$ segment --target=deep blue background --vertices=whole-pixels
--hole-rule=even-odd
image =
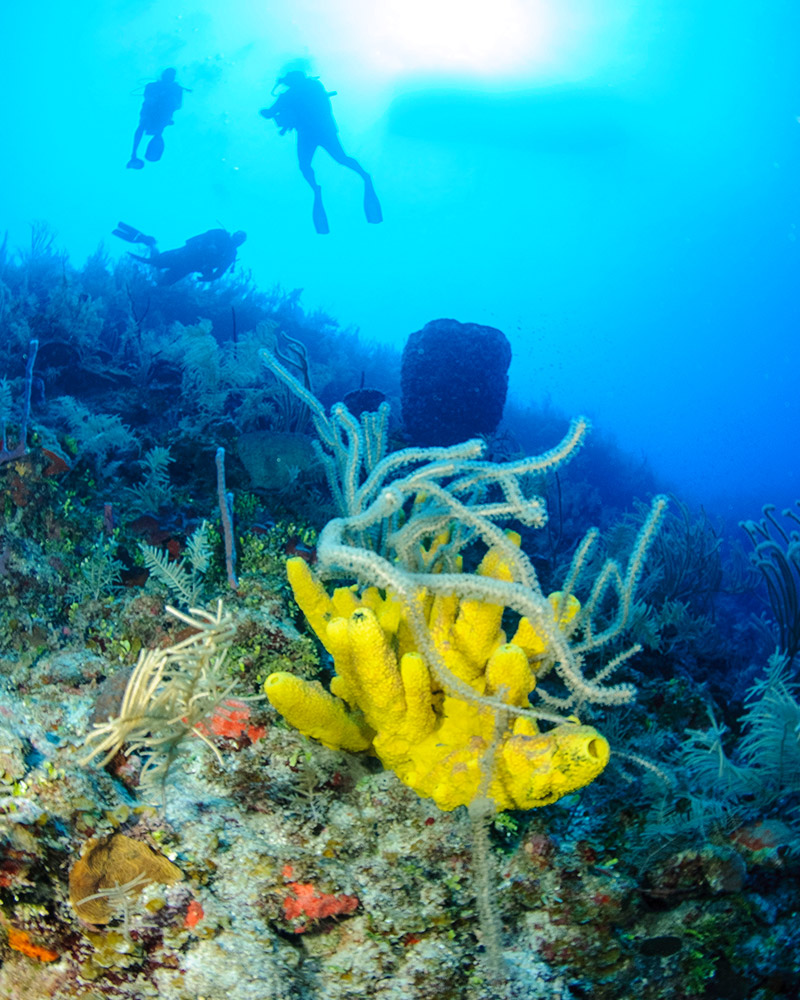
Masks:
[[[402,345],[409,332],[442,315],[500,326],[514,348],[511,387],[520,400],[549,398],[568,413],[587,413],[625,448],[645,456],[684,495],[730,517],[755,516],[764,501],[786,505],[800,495],[798,184],[800,180],[800,3],[660,0],[501,0],[480,5],[450,0],[297,0],[293,2],[133,0],[48,1],[0,8],[0,135],[0,227],[9,229],[12,246],[26,244],[33,219],[49,222],[77,265],[104,239],[114,255],[123,251],[108,234],[120,218],[158,236],[163,249],[215,225],[249,231],[240,259],[262,286],[303,287],[303,302],[360,327],[365,337]],[[331,90],[344,144],[373,174],[386,216],[382,227],[367,226],[361,216],[358,179],[319,154],[317,164],[333,232],[318,238],[310,223],[310,193],[296,170],[293,139],[257,117],[280,70],[299,57]],[[167,134],[165,159],[138,172],[125,169],[144,84],[170,64],[191,91]]]

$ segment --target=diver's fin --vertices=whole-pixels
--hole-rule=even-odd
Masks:
[[[132,169],[142,169],[144,166],[144,161],[136,157],[132,157],[126,165],[127,168]]]
[[[314,201],[312,213],[313,222],[316,232],[321,235],[329,234],[330,231],[328,221],[321,198],[321,189],[317,187],[314,193]]]
[[[150,139],[145,152],[145,158],[150,162],[157,162],[162,156],[164,149],[164,142],[163,138],[160,134],[156,134]]]
[[[140,243],[149,246],[155,246],[156,240],[154,237],[144,234],[137,229],[120,221],[117,228],[111,233],[119,238],[131,243]]]
[[[128,252],[128,255],[135,259],[139,261],[147,264],[151,263],[151,258],[147,257],[136,254],[132,252]]]
[[[135,242],[134,236],[138,235],[138,230],[131,226],[121,221],[120,220],[117,227],[112,231],[112,235],[129,242]]]
[[[364,204],[364,210],[367,223],[376,224],[381,223],[383,219],[381,207],[373,186],[371,181],[368,177],[365,181]]]

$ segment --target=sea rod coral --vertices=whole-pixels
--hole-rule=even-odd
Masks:
[[[610,559],[603,564],[581,606],[575,594],[599,535],[592,529],[577,550],[562,590],[545,597],[532,563],[519,546],[519,537],[495,523],[512,517],[531,527],[541,527],[547,519],[542,501],[530,495],[531,479],[564,463],[580,445],[589,425],[576,419],[561,444],[544,455],[506,463],[482,462],[483,444],[477,440],[446,449],[416,449],[382,457],[359,488],[359,512],[330,521],[318,539],[316,576],[302,560],[289,560],[287,573],[299,605],[334,661],[336,672],[330,691],[281,671],[268,677],[264,688],[272,704],[297,728],[331,746],[372,751],[409,786],[446,810],[487,798],[494,809],[527,808],[547,804],[595,779],[608,761],[609,744],[593,727],[581,725],[575,713],[586,703],[622,704],[635,695],[631,684],[605,685],[608,676],[638,648],[621,651],[591,677],[587,675],[586,658],[619,637],[629,620],[635,587],[666,501],[656,497],[625,568]],[[358,582],[327,594],[321,580],[345,577]],[[467,559],[478,546],[485,552],[475,572],[463,571]],[[509,643],[503,628],[504,618],[516,626]],[[613,596],[617,610],[609,616],[608,605]]]

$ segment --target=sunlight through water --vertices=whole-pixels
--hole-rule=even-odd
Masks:
[[[504,74],[530,64],[546,51],[551,31],[551,17],[544,5],[527,0],[495,0],[491,4],[481,0],[383,0],[382,4],[372,7],[372,38],[375,54],[397,71],[457,71],[493,75]]]

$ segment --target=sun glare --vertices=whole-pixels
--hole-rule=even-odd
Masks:
[[[370,12],[364,23],[374,58],[391,71],[466,73],[501,77],[531,66],[545,51],[549,33],[547,7],[536,0],[382,0],[379,4],[370,3]]]

